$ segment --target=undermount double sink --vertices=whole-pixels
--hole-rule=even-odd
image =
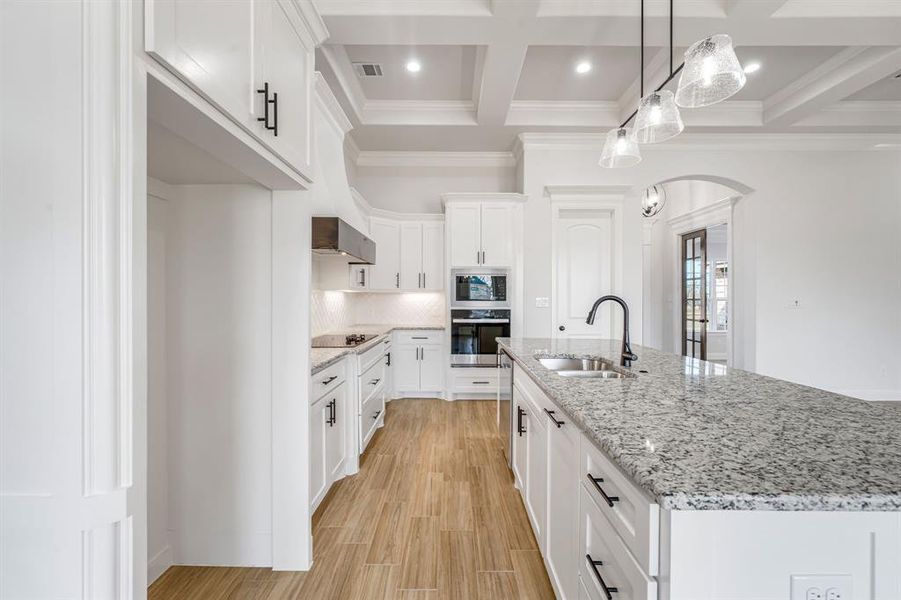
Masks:
[[[634,377],[634,375],[626,374],[615,370],[611,362],[595,358],[555,358],[549,357],[537,359],[544,367],[564,377],[574,377],[604,379],[622,379]]]

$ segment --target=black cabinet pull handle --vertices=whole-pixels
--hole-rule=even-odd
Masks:
[[[381,413],[381,409],[374,414],[373,419],[376,420],[378,419]]]
[[[517,417],[517,429],[519,436],[522,436],[526,431],[523,425],[522,419],[525,414],[525,412],[521,407],[517,407],[518,414]]]
[[[586,554],[586,558],[600,585],[607,599],[612,600],[612,593],[618,592],[618,588],[608,586],[605,582],[598,568],[599,566],[603,566],[603,561],[598,561],[593,559],[590,554]]]
[[[475,385],[488,385],[492,382],[488,381],[473,381],[472,384]]]
[[[561,428],[565,421],[557,420],[554,415],[556,411],[552,411],[545,408],[544,411],[547,415],[554,423],[558,427],[556,428]]]
[[[326,380],[322,381],[323,386],[324,385],[327,385],[338,378],[338,376],[336,375],[334,375],[332,376]]]
[[[365,287],[366,283],[366,279],[365,277],[366,273],[365,268],[361,268],[361,286]]]
[[[387,358],[386,365],[386,366],[390,366],[391,364],[391,354],[389,351],[386,355],[386,360]]]
[[[412,336],[411,339],[421,340],[425,340],[430,339],[426,336]]]
[[[396,273],[396,288],[399,288],[399,273]]]
[[[369,384],[374,386],[378,384],[379,383],[381,379],[379,378],[377,378],[370,381]]]
[[[336,399],[333,398],[329,403],[329,413],[330,415],[328,421],[330,427],[336,423]]]
[[[270,129],[269,120],[270,116],[269,109],[270,104],[269,95],[269,86],[268,82],[264,82],[264,85],[262,89],[257,89],[256,92],[263,95],[264,99],[264,117],[257,117],[257,121],[264,123],[264,127],[268,130]]]
[[[274,91],[272,100],[273,108],[273,125],[272,129],[275,137],[279,136],[278,135],[278,93]]]
[[[603,478],[594,477],[590,472],[587,475],[588,478],[607,503],[609,507],[613,507],[615,502],[620,500],[618,496],[609,496],[602,488],[599,484],[604,482]]]
[[[423,272],[422,275],[422,288],[426,288],[426,273]]]

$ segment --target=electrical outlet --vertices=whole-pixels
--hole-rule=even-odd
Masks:
[[[852,600],[851,575],[791,575],[791,600]]]

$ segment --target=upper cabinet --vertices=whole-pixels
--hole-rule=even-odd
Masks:
[[[516,242],[519,219],[519,205],[526,198],[519,194],[447,194],[443,197],[445,202],[448,243],[448,254],[450,258],[450,267],[470,267],[474,266],[497,267],[512,267],[515,260],[514,246]]]
[[[376,243],[376,264],[370,267],[371,276],[369,290],[388,290],[415,291],[443,289],[443,274],[444,224],[440,221],[428,221],[424,222],[396,220],[379,217],[372,217],[370,235]]]
[[[312,139],[311,120],[315,47],[328,35],[310,0],[256,0],[252,2],[236,2],[232,0],[146,0],[145,43],[148,52],[236,122],[251,133],[303,176],[310,180]]]
[[[384,219],[372,218],[370,224],[370,236],[376,244],[376,263],[370,267],[370,289],[383,290],[400,288],[401,248],[401,225],[396,221]]]

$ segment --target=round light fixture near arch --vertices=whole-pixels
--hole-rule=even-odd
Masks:
[[[649,218],[657,215],[663,208],[666,202],[666,193],[664,187],[660,184],[647,187],[642,195],[641,210],[644,217]]]

